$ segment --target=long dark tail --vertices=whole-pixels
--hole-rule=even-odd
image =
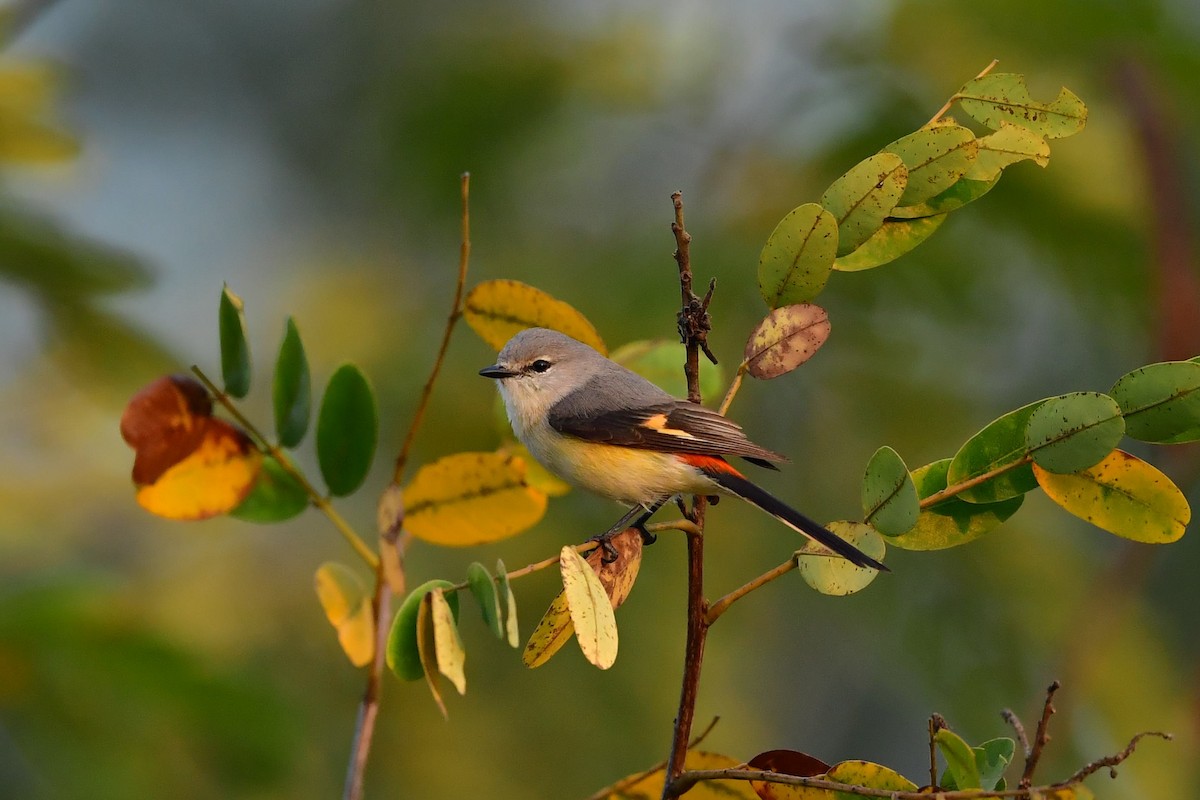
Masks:
[[[754,505],[859,567],[867,567],[886,572],[891,572],[887,566],[865,554],[824,527],[779,500],[747,479],[727,464],[723,468],[706,464],[700,468],[724,489]]]

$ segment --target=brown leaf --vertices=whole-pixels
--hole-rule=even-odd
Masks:
[[[595,572],[609,597],[615,610],[627,599],[638,574],[644,545],[640,531],[630,528],[612,537],[610,541],[618,556],[610,563],[603,563],[604,548],[597,548],[589,553],[585,559]]]
[[[138,486],[152,483],[169,468],[193,452],[204,438],[206,421],[212,416],[212,402],[203,386],[191,378],[176,375],[161,377],[138,392],[129,402],[121,418],[120,429],[122,437],[136,452],[132,478]]]
[[[763,319],[750,336],[745,347],[744,356],[749,373],[757,379],[771,379],[787,373],[804,363],[818,350],[830,334],[830,323],[825,310],[813,304],[796,304],[775,309]]]

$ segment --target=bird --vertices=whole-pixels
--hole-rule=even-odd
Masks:
[[[536,460],[565,482],[630,506],[629,512],[610,531],[596,538],[603,543],[633,522],[644,533],[644,522],[669,499],[684,495],[725,495],[740,498],[859,567],[890,571],[887,567],[758,486],[729,462],[733,456],[772,470],[787,457],[752,442],[736,422],[697,403],[678,399],[638,374],[608,358],[589,345],[552,329],[533,327],[517,332],[501,349],[495,363],[480,370],[479,375],[496,380],[514,434]]]

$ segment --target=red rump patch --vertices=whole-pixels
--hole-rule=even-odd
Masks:
[[[724,473],[736,475],[741,477],[741,473],[737,470],[723,457],[700,454],[680,454],[678,457],[685,462],[703,471],[711,473]]]

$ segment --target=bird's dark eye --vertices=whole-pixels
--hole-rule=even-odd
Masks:
[[[552,363],[547,360],[543,359],[534,360],[530,365],[530,370],[539,373],[543,373],[550,369]]]

